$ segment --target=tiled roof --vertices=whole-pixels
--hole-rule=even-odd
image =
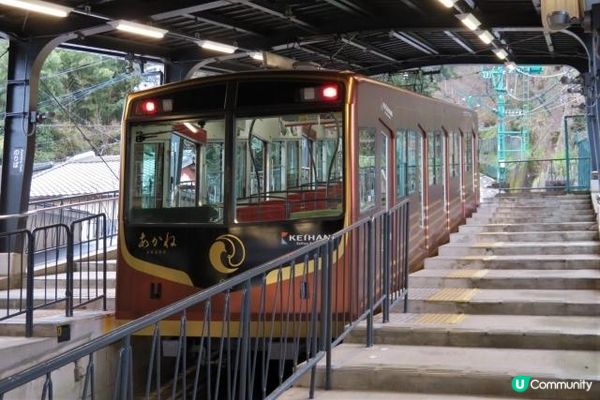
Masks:
[[[41,171],[33,176],[30,194],[31,200],[53,197],[71,196],[98,193],[118,190],[118,180],[120,164],[120,156],[95,156],[93,152],[88,152],[73,157],[64,162],[46,170]]]

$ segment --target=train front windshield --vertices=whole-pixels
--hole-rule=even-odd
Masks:
[[[246,116],[236,118],[233,125],[234,132],[226,132],[225,117],[146,120],[130,124],[128,135],[128,218],[130,222],[176,223],[181,222],[220,224],[288,220],[340,216],[343,210],[343,127],[341,111],[284,112],[267,115],[239,113]],[[227,163],[231,163],[232,179],[226,177]],[[226,156],[228,146],[232,146],[233,156],[230,161]],[[227,193],[232,193],[233,199],[228,203]],[[193,110],[200,115],[205,111]]]

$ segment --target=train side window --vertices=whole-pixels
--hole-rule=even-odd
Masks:
[[[428,134],[429,142],[429,146],[428,150],[429,154],[429,184],[434,185],[442,183],[443,175],[443,145],[442,136],[440,131],[436,130],[435,132]]]
[[[421,161],[421,135],[414,131],[409,131],[407,135],[407,187],[409,195],[420,191],[421,187],[421,173],[420,169]]]
[[[408,191],[407,184],[407,147],[408,133],[399,129],[396,133],[395,144],[396,173],[396,197],[399,198],[406,196]]]
[[[270,143],[269,160],[269,167],[268,169],[270,174],[268,178],[269,180],[269,190],[273,192],[276,191],[281,191],[285,186],[285,178],[284,173],[285,169],[284,162],[285,158],[284,151],[284,141],[274,141]]]
[[[465,168],[468,172],[472,171],[472,161],[473,163],[472,154],[472,135],[467,133],[464,138],[465,142]]]
[[[300,176],[299,171],[299,141],[295,140],[296,141],[286,141],[286,169],[287,185],[291,187],[299,186],[299,180]]]
[[[452,131],[449,135],[449,153],[450,161],[449,159],[450,172],[450,176],[454,177],[458,176],[460,169],[460,134],[456,131]]]
[[[388,191],[388,177],[390,172],[388,162],[388,136],[381,130],[379,134],[380,145],[379,152],[378,167],[380,179],[380,184],[379,188],[381,203],[382,207],[386,208],[388,204],[388,199],[387,195]]]
[[[376,128],[359,128],[359,188],[360,210],[363,211],[375,206],[376,202],[376,164],[375,160],[376,140]]]

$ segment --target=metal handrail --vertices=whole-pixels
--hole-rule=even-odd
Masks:
[[[19,214],[12,214],[0,215],[0,220],[4,220],[14,218],[22,218],[41,213],[42,212],[53,211],[68,208],[72,208],[97,203],[105,202],[108,200],[119,198],[116,196],[114,197],[106,197],[98,199],[94,199],[86,201],[75,203],[62,204],[60,205],[42,208],[30,210]],[[29,205],[34,204],[33,202]]]
[[[156,368],[155,387],[160,392],[160,322],[175,317],[179,318],[180,331],[172,390],[172,397],[176,397],[178,383],[181,379],[184,394],[187,389],[187,346],[188,312],[201,312],[201,340],[198,349],[193,390],[195,398],[198,388],[200,371],[202,364],[208,375],[205,381],[209,398],[219,398],[219,380],[224,367],[227,378],[227,393],[229,398],[252,399],[257,365],[259,349],[263,349],[261,398],[273,399],[293,385],[304,373],[311,372],[310,393],[314,394],[316,366],[319,360],[326,356],[326,388],[330,385],[332,344],[337,343],[340,335],[347,334],[345,327],[348,307],[359,306],[350,311],[353,325],[367,318],[367,347],[373,344],[373,317],[379,306],[388,311],[394,302],[407,301],[408,249],[408,199],[389,210],[361,220],[328,238],[310,244],[233,277],[225,281],[128,323],[75,349],[0,381],[0,396],[44,375],[50,389],[52,385],[51,372],[84,357],[89,358],[83,397],[87,399],[89,388],[93,387],[94,353],[121,341],[113,398],[119,399],[132,398],[132,360],[131,337],[140,330],[153,327],[152,349],[149,355],[146,390],[148,399]],[[283,344],[285,353],[289,343],[293,351],[294,372],[284,380],[281,358],[279,365],[279,386],[268,394],[265,377],[269,374],[269,359],[275,340]],[[304,302],[291,308],[289,295],[295,293],[295,276],[301,276],[306,284]],[[232,298],[236,298],[241,308],[236,318],[240,325],[239,336],[232,336],[230,332]],[[338,300],[347,294],[345,288],[338,289],[339,284],[347,280],[357,284],[356,291],[348,295],[349,303],[339,305]],[[220,337],[211,342],[211,326],[214,321],[223,321]],[[276,278],[270,296],[266,296],[267,276],[274,273]],[[367,287],[362,286],[345,273],[367,276]],[[211,387],[211,372],[215,364],[218,368],[214,392]],[[300,340],[306,340],[306,360],[300,357]],[[285,305],[282,287],[284,282],[289,285]],[[280,333],[275,334],[273,328],[275,321],[281,323]],[[354,256],[363,253],[365,243],[368,248],[368,258]],[[283,268],[289,268],[290,281],[284,280]],[[380,269],[388,284],[377,278]],[[305,334],[297,327],[303,324],[308,325]],[[251,323],[255,323],[255,336],[251,336]],[[252,294],[258,295],[259,302],[254,304]],[[403,293],[399,297],[392,293]]]
[[[74,308],[99,300],[103,300],[102,307],[106,311],[107,280],[106,282],[107,222],[106,214],[100,213],[75,220],[69,226],[59,223],[36,228],[32,230],[20,230],[0,234],[0,239],[8,252],[0,255],[7,258],[8,273],[6,283],[7,289],[6,296],[7,310],[0,320],[9,318],[25,313],[25,337],[33,336],[33,310],[64,303],[66,316],[72,316]],[[74,303],[74,266],[77,258],[82,265],[82,259],[87,260],[87,279],[82,278],[83,264],[80,269],[78,303]],[[66,265],[66,291],[59,290],[59,273]],[[40,296],[34,301],[35,277],[39,278],[42,285]],[[20,290],[11,291],[11,279],[14,275]],[[20,256],[20,265],[10,265],[14,255]],[[35,249],[36,242],[42,244],[42,249]],[[65,242],[65,246],[56,246],[57,242]],[[15,310],[8,309],[11,303]],[[95,272],[95,277],[91,278],[91,272]],[[93,271],[90,263],[94,263]]]
[[[29,202],[29,206],[60,201],[74,200],[88,197],[92,197],[105,196],[104,198],[118,197],[119,193],[118,189],[113,191],[109,191],[79,195],[66,196],[54,197],[45,199],[35,200]]]
[[[501,162],[505,164],[518,163],[538,162],[549,161],[565,161],[568,159],[566,158],[551,158],[553,159],[547,158],[549,159],[539,159],[517,160],[509,160],[503,161]],[[588,157],[570,157],[569,160],[586,160],[591,159]]]

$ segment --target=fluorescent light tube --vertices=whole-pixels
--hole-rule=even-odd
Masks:
[[[248,55],[253,59],[257,61],[263,62],[264,60],[264,56],[262,52],[252,52]]]
[[[205,49],[211,50],[223,53],[229,54],[233,54],[237,49],[237,47],[221,43],[208,40],[202,40],[197,42],[199,46]]]
[[[490,44],[494,39],[494,37],[490,32],[486,30],[481,30],[483,31],[477,31],[477,35],[482,42],[486,44]]]
[[[67,17],[73,8],[63,6],[43,1],[37,0],[0,0],[0,4],[13,7],[57,17]]]
[[[441,3],[446,7],[451,9],[458,0],[437,0]]]
[[[465,13],[467,14],[457,14],[456,17],[468,28],[473,31],[475,31],[481,24],[481,23],[474,15],[470,13]]]
[[[118,30],[131,33],[153,38],[159,39],[163,38],[168,31],[167,30],[154,27],[146,25],[123,20],[109,21],[108,23],[113,26]]]
[[[504,49],[500,48],[494,48],[492,50],[499,59],[502,60],[506,59],[508,56],[508,54]]]

